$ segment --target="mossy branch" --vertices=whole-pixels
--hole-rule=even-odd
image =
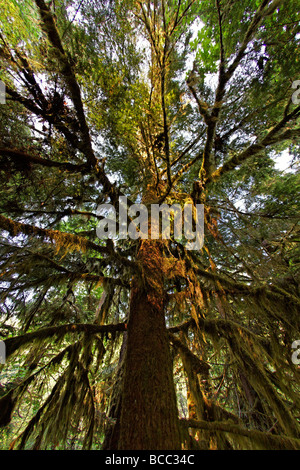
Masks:
[[[69,89],[74,104],[78,119],[80,123],[80,127],[88,163],[93,167],[97,167],[98,162],[93,151],[88,126],[86,120],[84,109],[82,101],[80,88],[69,60],[64,50],[54,19],[53,15],[48,5],[42,0],[36,0],[36,4],[39,10],[43,25],[43,27],[48,37],[50,44],[52,45],[61,69],[61,72],[64,77]]]
[[[191,428],[204,430],[212,432],[216,432],[217,431],[245,437],[251,441],[250,448],[252,448],[252,443],[255,443],[255,447],[259,449],[272,450],[300,450],[300,439],[297,439],[284,436],[280,436],[256,430],[249,430],[231,422],[213,422],[190,420],[181,419],[180,423],[183,428]]]
[[[45,340],[54,336],[60,338],[70,333],[75,334],[86,333],[90,335],[99,334],[107,334],[111,333],[122,332],[126,330],[126,324],[124,323],[111,324],[107,325],[85,324],[76,324],[72,323],[70,324],[43,328],[33,332],[18,336],[5,339],[4,341],[6,346],[6,356],[7,358],[13,354],[17,350],[36,340],[41,341]]]
[[[171,342],[175,349],[177,349],[180,353],[180,355],[184,355],[184,356],[189,362],[195,374],[207,374],[210,368],[209,364],[208,363],[204,361],[199,359],[196,355],[192,353],[188,347],[179,340],[176,336],[169,332],[169,337]]]
[[[0,148],[0,155],[2,155],[10,158],[17,162],[26,162],[35,164],[50,168],[60,168],[67,171],[72,172],[76,172],[83,173],[86,169],[86,164],[80,164],[76,165],[69,162],[61,162],[55,161],[48,159],[43,158],[18,149],[12,148]]]
[[[88,250],[92,250],[102,254],[106,254],[112,259],[129,267],[133,268],[137,267],[135,263],[122,256],[122,254],[114,250],[114,247],[112,243],[106,246],[102,246],[90,241],[83,237],[65,232],[62,232],[57,230],[45,229],[37,227],[33,225],[23,223],[15,221],[0,214],[0,228],[9,232],[14,237],[21,234],[40,237],[43,239],[48,239],[54,242],[57,246],[57,251],[62,250],[66,252],[73,251],[80,251],[85,252]]]

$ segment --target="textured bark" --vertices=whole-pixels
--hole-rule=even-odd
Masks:
[[[171,357],[169,346],[169,340],[165,324],[163,290],[162,258],[160,248],[160,242],[144,240],[141,244],[138,257],[143,267],[143,279],[135,279],[132,288],[128,326],[128,339],[126,353],[120,425],[120,432],[119,449],[154,450],[175,450],[181,448],[181,443]]]

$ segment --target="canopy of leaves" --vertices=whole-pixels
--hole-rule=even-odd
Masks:
[[[145,269],[137,260],[141,239],[99,240],[96,229],[103,216],[97,207],[108,202],[119,212],[118,196],[127,196],[129,205],[135,203],[204,204],[205,220],[204,247],[198,251],[187,251],[186,240],[160,240],[162,251],[161,271],[164,281],[165,319],[169,334],[182,435],[182,448],[213,449],[300,448],[299,411],[299,367],[292,360],[292,343],[299,338],[299,177],[298,170],[300,105],[293,84],[299,79],[300,47],[300,1],[270,0],[175,0],[134,1],[104,0],[0,1],[0,80],[6,84],[6,103],[0,106],[0,336],[6,345],[7,364],[0,366],[0,445],[4,448],[46,449],[103,448],[105,436],[115,424],[114,408],[119,381],[123,338],[127,325],[132,279],[143,279]],[[286,157],[284,171],[275,165]]]

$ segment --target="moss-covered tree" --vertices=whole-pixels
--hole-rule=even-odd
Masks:
[[[157,449],[299,449],[299,369],[292,359],[292,343],[299,338],[299,261],[297,217],[299,180],[296,170],[300,109],[294,85],[299,77],[299,3],[280,0],[193,0],[131,1],[89,0],[23,1],[2,2],[0,52],[2,64],[0,78],[6,85],[6,104],[0,107],[0,158],[1,162],[0,245],[1,338],[5,341],[7,361],[1,368],[0,423],[12,448]],[[97,209],[100,204],[109,203],[119,212],[119,196],[126,196],[129,204],[204,204],[205,238],[201,250],[188,250],[185,239],[119,238],[99,240],[96,229],[103,216]],[[289,172],[276,170],[275,161],[283,152],[291,158]],[[178,383],[184,383],[184,393],[179,392]]]

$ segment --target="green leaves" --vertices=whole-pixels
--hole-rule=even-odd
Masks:
[[[219,423],[230,417],[242,420],[248,437],[256,427],[279,436],[297,427],[297,375],[288,355],[289,342],[299,330],[299,257],[297,225],[299,178],[295,171],[299,150],[299,108],[292,101],[292,83],[299,78],[299,7],[298,3],[260,0],[167,0],[157,1],[59,0],[52,2],[2,1],[0,52],[2,65],[0,75],[7,88],[7,104],[0,107],[0,268],[0,330],[5,338],[27,332],[38,340],[40,329],[48,331],[42,343],[26,343],[13,376],[23,375],[22,393],[15,383],[13,396],[31,410],[21,423],[15,414],[14,418],[23,433],[22,446],[67,448],[75,445],[91,447],[93,436],[99,449],[103,440],[104,424],[115,422],[107,402],[120,399],[119,390],[112,392],[121,341],[114,327],[103,337],[100,328],[121,323],[125,332],[130,299],[136,286],[131,281],[146,269],[137,255],[140,245],[134,240],[99,240],[96,232],[99,204],[112,203],[118,212],[118,196],[124,193],[131,202],[151,201],[182,204],[186,201],[205,203],[205,244],[202,250],[190,253],[179,240],[155,241],[163,248],[157,260],[149,242],[149,279],[142,279],[146,287],[161,274],[165,320],[188,350],[209,365],[205,377],[183,368],[179,354],[175,358],[184,384],[192,385],[200,423],[212,416]],[[210,435],[204,425],[206,446],[241,448],[238,439]],[[289,151],[294,164],[286,174],[276,170],[273,163],[282,151]],[[63,339],[53,334],[81,324],[81,334],[63,335]],[[182,410],[187,410],[186,395],[181,394]]]
[[[27,0],[22,1],[18,0],[10,0],[9,2],[1,0],[1,12],[2,12],[0,24],[1,28],[1,33],[6,40],[14,47],[24,47],[28,50],[36,49],[37,43],[41,38],[41,31],[37,12],[31,1]]]
[[[218,68],[218,62],[220,55],[220,49],[215,37],[213,30],[211,30],[203,25],[197,34],[197,38],[191,42],[191,49],[196,51],[196,60],[199,67],[199,72],[204,75],[217,72]]]

